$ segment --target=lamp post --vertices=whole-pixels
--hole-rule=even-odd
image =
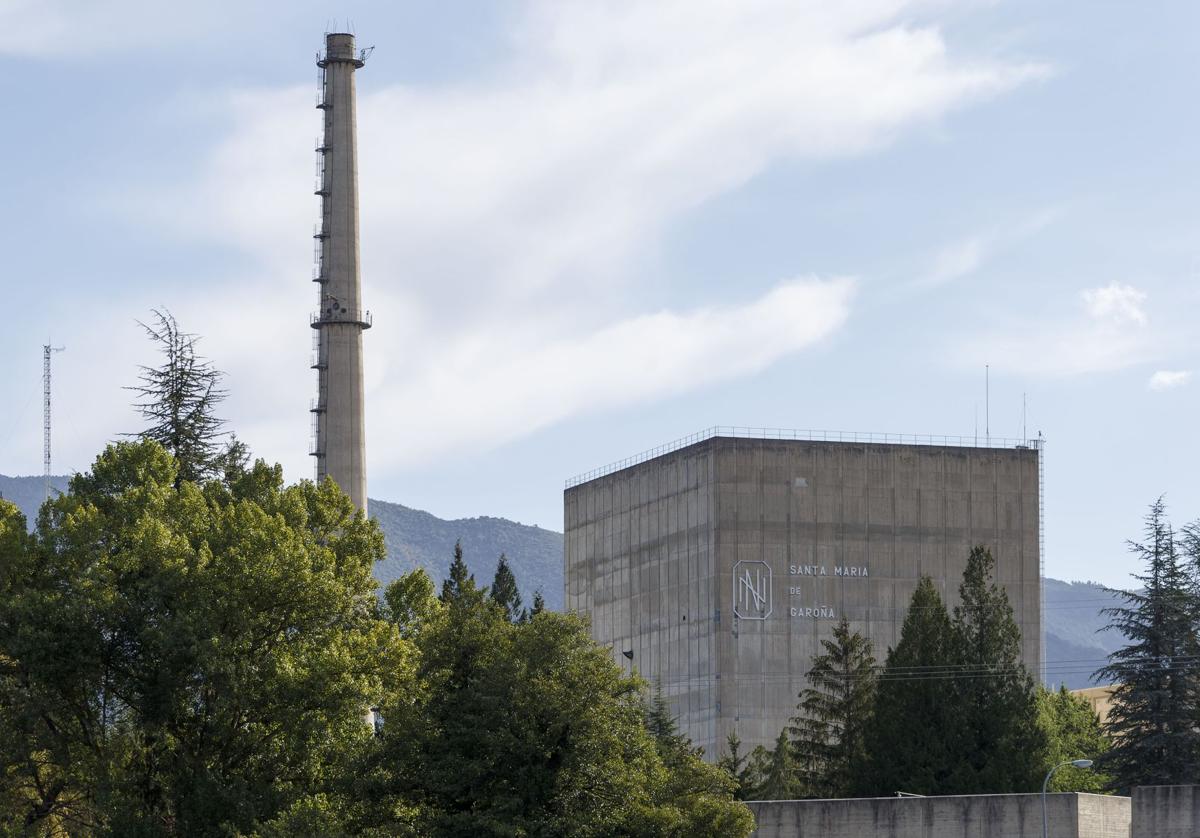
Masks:
[[[1093,760],[1087,759],[1078,759],[1061,763],[1050,769],[1044,780],[1041,793],[1042,801],[1043,825],[1043,838],[1048,838],[1047,793],[1047,788],[1051,778],[1057,770],[1068,765],[1078,768],[1091,768],[1093,764]]]

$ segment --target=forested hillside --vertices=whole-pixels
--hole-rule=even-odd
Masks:
[[[461,540],[467,566],[480,585],[490,585],[500,553],[506,554],[519,583],[523,600],[530,604],[535,591],[540,590],[549,609],[558,610],[563,607],[562,533],[492,517],[444,520],[425,512],[393,503],[372,499],[369,503],[370,515],[377,519],[385,535],[388,557],[375,568],[375,575],[384,585],[405,571],[422,566],[436,581],[445,577],[451,561],[456,540]]]

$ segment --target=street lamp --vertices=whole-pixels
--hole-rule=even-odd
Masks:
[[[1046,796],[1049,782],[1051,778],[1057,770],[1063,767],[1070,766],[1082,769],[1091,768],[1093,765],[1093,760],[1087,759],[1078,759],[1061,763],[1050,769],[1044,780],[1041,793],[1042,799],[1043,823],[1043,838],[1048,838],[1048,824]]]

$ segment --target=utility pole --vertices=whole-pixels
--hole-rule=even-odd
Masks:
[[[51,489],[50,483],[51,471],[51,356],[53,352],[63,352],[66,347],[54,347],[48,343],[43,348],[43,376],[44,398],[44,466],[45,494],[47,501],[50,497]]]

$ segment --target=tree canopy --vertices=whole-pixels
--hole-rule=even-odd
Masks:
[[[337,797],[330,775],[371,743],[362,712],[382,695],[409,693],[413,659],[395,626],[380,615],[370,568],[384,553],[381,535],[332,484],[283,486],[280,469],[259,462],[231,483],[179,481],[179,463],[158,444],[150,441],[113,444],[59,497],[45,505],[32,538],[23,544],[11,532],[18,524],[10,511],[3,515],[3,606],[0,610],[0,704],[5,715],[6,828],[78,835],[246,835],[300,809]]]
[[[422,687],[416,703],[403,699],[384,704],[376,799],[415,801],[420,812],[412,827],[421,835],[468,836],[746,835],[753,828],[749,811],[732,799],[733,784],[718,768],[704,764],[677,732],[664,704],[645,703],[643,682],[622,674],[606,652],[591,641],[585,623],[575,616],[542,612],[525,621],[513,621],[507,609],[493,599],[468,595],[472,587],[465,576],[436,603],[429,592],[423,604],[406,595],[403,613],[429,614],[412,636],[418,649],[418,679]],[[387,595],[424,587],[403,576],[389,587]]]

